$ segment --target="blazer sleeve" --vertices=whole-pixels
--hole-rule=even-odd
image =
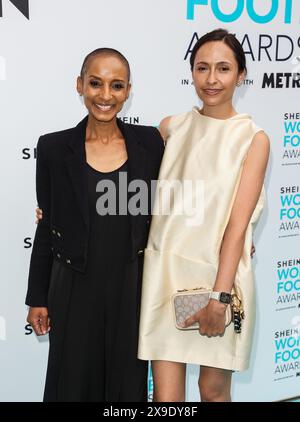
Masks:
[[[159,131],[156,127],[151,127],[151,139],[152,143],[154,139],[155,143],[156,149],[156,153],[158,160],[158,173],[160,167],[164,152],[165,148],[165,143]]]
[[[53,256],[51,246],[50,221],[51,203],[51,182],[49,169],[45,155],[45,139],[42,135],[39,140],[37,146],[36,173],[36,190],[38,206],[43,210],[43,218],[39,222],[37,226],[34,240],[30,263],[28,282],[28,287],[25,304],[34,307],[47,307],[47,300],[50,276],[53,260]]]
[[[162,160],[163,155],[165,150],[165,142],[162,137],[158,129],[156,128],[155,128],[157,140],[158,140],[159,150],[160,161],[161,160]]]

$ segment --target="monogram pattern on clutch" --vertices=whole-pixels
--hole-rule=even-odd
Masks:
[[[204,288],[195,288],[197,289],[179,291],[173,295],[172,299],[173,305],[173,312],[175,325],[177,329],[184,330],[198,330],[199,326],[198,322],[195,323],[188,327],[183,327],[182,325],[184,321],[199,311],[203,308],[206,307],[210,299],[211,290]],[[225,319],[225,325],[228,326],[232,320],[232,316],[231,307],[227,306],[226,310]]]
[[[203,308],[208,304],[210,296],[210,292],[201,292],[201,294],[197,294],[192,292],[189,294],[185,294],[181,295],[179,294],[174,296],[173,300],[175,315],[175,319],[177,328],[183,329],[182,325],[186,319],[193,315]],[[187,329],[199,329],[199,323],[195,323]]]

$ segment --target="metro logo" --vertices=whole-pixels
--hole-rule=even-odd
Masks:
[[[29,0],[7,0],[9,1],[29,20]],[[2,0],[0,0],[0,17],[3,17],[3,11],[2,4]]]
[[[245,8],[250,18],[256,23],[261,24],[265,24],[270,22],[276,18],[279,12],[279,0],[269,0],[267,2],[270,6],[267,12],[263,15],[258,13],[254,4],[256,0],[235,0],[235,8],[233,12],[225,13],[221,10],[221,6],[224,11],[224,6],[228,6],[228,1],[222,0],[211,0],[210,5],[213,13],[216,18],[222,22],[227,23],[236,21],[240,18]],[[195,20],[195,10],[196,6],[208,6],[208,0],[187,0],[187,20]],[[284,23],[289,24],[292,22],[293,0],[283,0],[281,2],[284,6]]]

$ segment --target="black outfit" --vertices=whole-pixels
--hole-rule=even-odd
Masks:
[[[137,359],[138,328],[142,270],[143,250],[146,245],[150,219],[150,200],[147,215],[99,215],[96,211],[96,202],[100,195],[95,188],[100,179],[111,179],[118,186],[118,177],[121,171],[127,173],[129,182],[136,179],[144,179],[150,189],[151,180],[156,180],[163,152],[163,141],[155,128],[127,125],[118,120],[118,125],[125,139],[128,156],[128,161],[119,169],[110,173],[100,173],[90,167],[86,162],[84,143],[87,117],[75,128],[44,136],[39,140],[37,152],[37,193],[39,206],[43,209],[43,218],[37,228],[32,254],[26,303],[31,306],[47,306],[51,322],[49,357],[44,401],[145,401],[147,391],[147,363]]]

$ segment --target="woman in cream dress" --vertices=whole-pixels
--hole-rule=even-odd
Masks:
[[[189,112],[164,119],[161,125],[161,131],[167,145],[160,171],[149,238],[145,254],[138,358],[145,360],[151,360],[154,380],[154,401],[184,401],[186,363],[200,364],[199,388],[202,401],[230,401],[231,378],[232,372],[245,370],[249,364],[255,313],[255,303],[250,253],[253,229],[260,215],[264,200],[263,184],[269,153],[269,141],[267,135],[252,122],[250,115],[237,113],[232,104],[233,95],[236,87],[242,84],[246,74],[246,61],[242,47],[235,37],[224,30],[217,30],[203,36],[196,44],[191,56],[191,65],[195,89],[203,104],[203,109],[194,108]],[[193,289],[198,287],[209,287],[216,293],[207,306],[185,321],[185,327],[199,322],[199,330],[180,330],[175,327],[171,299],[172,295],[181,289]],[[235,332],[233,323],[225,328],[225,312],[228,305],[217,299],[221,291],[229,301],[229,294],[236,293],[241,301],[244,317],[240,334]],[[195,183],[190,198],[197,204],[194,215],[182,211],[182,196],[177,194],[174,180],[184,182],[191,181]],[[164,213],[162,203],[171,191],[170,212]]]

